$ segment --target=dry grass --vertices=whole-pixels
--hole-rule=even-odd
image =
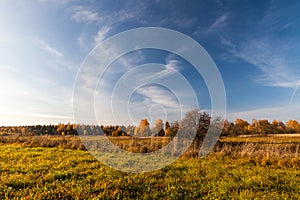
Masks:
[[[299,160],[300,156],[300,137],[277,137],[272,135],[272,137],[269,136],[265,137],[251,137],[247,138],[233,137],[222,137],[216,145],[212,154],[219,154],[234,157],[248,157],[252,159],[263,160],[267,161],[272,159],[279,160]],[[23,147],[55,147],[61,149],[86,150],[79,136],[26,136],[0,136],[0,143],[7,144],[19,144]],[[148,153],[159,149],[168,144],[171,138],[163,137],[135,138],[137,137],[109,137],[110,141],[121,148],[130,152],[139,153]],[[185,157],[198,157],[199,147],[194,144],[184,154]],[[94,141],[102,139],[105,136],[88,136],[83,140],[88,141]],[[182,148],[179,145],[178,148]]]
[[[12,136],[0,136],[0,143],[7,144],[12,144],[17,143],[15,144],[20,144],[24,147],[55,147],[65,149],[79,150],[83,150],[85,149],[83,144],[78,136],[20,136],[14,135]]]
[[[280,144],[278,143],[296,143],[300,144],[300,135],[298,134],[284,134],[280,135],[280,134],[277,135],[273,134],[275,135],[259,136],[255,135],[245,136],[247,135],[236,137],[222,137],[219,139],[221,142],[230,143],[230,142],[237,143],[235,142],[242,143],[263,143],[267,144],[274,143]]]

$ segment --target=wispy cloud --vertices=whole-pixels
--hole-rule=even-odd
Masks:
[[[101,19],[97,11],[94,10],[94,9],[82,6],[74,6],[68,9],[72,14],[72,19],[79,22],[90,23],[99,22]]]
[[[298,84],[298,80],[289,65],[286,59],[286,52],[288,48],[284,42],[279,42],[275,40],[271,41],[268,37],[263,38],[251,39],[235,44],[229,39],[221,36],[220,41],[228,51],[232,55],[236,58],[241,59],[255,66],[263,72],[263,75],[255,80],[256,82],[261,83],[267,86],[281,87],[285,87],[294,88]],[[280,46],[280,48],[274,48],[274,46]]]
[[[228,11],[227,13],[225,13],[217,18],[216,19],[213,24],[211,24],[207,30],[208,33],[212,32],[216,30],[217,30],[225,25],[228,18],[229,18],[230,14]]]
[[[55,57],[63,57],[64,55],[63,53],[51,46],[47,43],[44,41],[39,39],[35,39],[34,41],[36,46],[42,50]]]
[[[136,24],[132,28],[136,27],[145,26],[159,26],[168,28],[172,27],[176,27],[180,30],[189,28],[194,26],[198,19],[196,17],[186,16],[186,13],[178,13],[179,10],[176,5],[172,2],[153,2],[147,0],[138,2],[123,1],[117,6],[112,10],[103,9],[102,6],[98,6],[92,7],[77,5],[71,7],[65,10],[70,14],[72,19],[76,21],[81,23],[85,23],[91,25],[95,25],[100,28],[96,33],[92,34],[86,31],[82,32],[78,37],[77,41],[80,47],[87,50],[91,50],[97,44],[107,37],[108,33],[113,29],[117,29],[119,24],[129,22],[132,26],[132,24]],[[167,12],[162,15],[167,15],[168,17],[161,16],[163,13],[157,13],[157,15],[153,15],[150,8],[156,3],[158,7],[162,7]]]
[[[135,55],[132,55],[123,60],[120,60],[112,65],[107,72],[110,72],[103,75],[100,80],[97,88],[95,91],[95,85],[97,84],[98,78],[92,71],[85,69],[87,73],[83,73],[79,78],[81,88],[78,99],[89,95],[92,99],[95,93],[95,102],[96,102],[99,114],[98,118],[101,123],[109,121],[114,124],[114,118],[108,113],[111,113],[110,108],[119,111],[116,113],[118,120],[123,120],[118,123],[129,124],[131,119],[127,115],[129,111],[133,116],[138,116],[137,119],[133,120],[138,122],[141,118],[139,117],[149,117],[149,113],[153,106],[162,112],[161,108],[165,109],[168,119],[180,119],[181,110],[186,110],[187,105],[191,107],[197,102],[189,95],[193,94],[189,86],[179,72],[180,68],[180,61],[173,58],[167,59],[164,65],[161,64],[149,63],[145,65],[132,65],[131,60],[135,60]],[[133,93],[137,94],[139,98],[135,99],[135,101],[130,101],[130,98]],[[88,104],[88,99],[83,98],[81,104]],[[128,66],[128,68],[120,67],[120,64]],[[102,112],[107,113],[105,116],[101,115]],[[128,110],[128,106],[130,107],[130,111]],[[165,113],[157,113],[162,115]],[[89,120],[87,116],[85,120]]]
[[[165,107],[172,108],[176,109],[178,106],[179,105],[174,96],[171,96],[170,92],[166,91],[167,90],[163,88],[158,86],[153,85],[149,85],[151,86],[139,88],[136,92],[143,96],[147,99],[152,103],[161,105]]]
[[[137,75],[136,78],[140,78],[141,79],[150,81],[155,80],[161,79],[172,75],[179,72],[181,68],[180,67],[180,61],[173,59],[169,59],[171,60],[167,60],[167,62],[164,66],[165,68],[160,71],[155,73],[151,73],[146,76],[142,73]]]
[[[94,23],[103,25],[104,26],[108,26],[113,24],[117,22],[121,22],[135,17],[141,12],[141,8],[133,7],[129,7],[126,4],[124,9],[116,10],[108,12],[104,10],[99,9],[95,9],[92,7],[77,5],[71,7],[67,9],[67,12],[71,13],[71,15],[72,19],[78,22],[90,24]]]
[[[18,113],[5,114],[1,114],[0,112],[0,124],[6,126],[15,126],[16,124],[19,125],[37,125],[37,121],[40,124],[52,124],[67,123],[69,122],[74,123],[72,116],[56,115],[35,114],[33,114],[21,113],[17,112]]]
[[[260,76],[254,79],[255,82],[266,86],[289,88],[293,88],[297,87],[299,80],[299,74],[297,74],[297,60],[295,63],[295,52],[299,47],[299,38],[294,36],[287,28],[291,26],[291,24],[296,23],[297,19],[291,17],[289,13],[292,10],[297,8],[292,8],[293,6],[282,6],[271,0],[263,16],[256,18],[255,26],[255,30],[247,24],[245,24],[245,30],[242,30],[238,37],[232,38],[225,33],[220,38],[220,42],[229,54],[226,53],[221,56],[226,61],[233,63],[240,59],[258,68],[262,72]]]
[[[293,103],[285,106],[277,107],[264,108],[260,109],[242,111],[238,112],[230,112],[227,116],[230,121],[234,121],[237,118],[241,118],[245,119],[250,122],[254,119],[267,119],[271,121],[276,119],[284,121],[288,121],[289,119],[293,119],[300,120],[298,112],[299,114],[300,110],[300,106],[297,103]]]
[[[261,22],[260,22],[262,26],[266,28],[268,32],[270,32],[278,30],[284,30],[292,26],[297,26],[298,21],[297,17],[294,17],[290,18],[289,15],[294,12],[298,12],[298,7],[293,5],[294,4],[288,4],[291,6],[282,6],[276,3],[276,1],[271,1],[269,6]]]
[[[64,5],[70,3],[71,2],[75,3],[73,2],[78,1],[80,0],[37,0],[37,2],[44,3],[49,3],[57,5]]]
[[[71,98],[72,92],[71,87],[67,88],[63,86],[58,87],[57,82],[56,82],[48,77],[35,76],[37,75],[33,73],[23,73],[20,71],[16,71],[4,73],[0,72],[0,79],[7,84],[0,86],[0,90],[3,91],[3,98],[0,99],[0,124],[12,123],[15,124],[25,124],[44,123],[44,117],[49,119],[48,123],[51,121],[49,117],[46,117],[47,114],[55,116],[64,115],[72,116]],[[40,114],[46,114],[43,116],[37,116]],[[51,118],[53,123],[55,117]],[[24,116],[20,115],[24,112]],[[56,122],[60,121],[58,118]],[[22,79],[18,78],[22,76]],[[57,109],[53,109],[54,106]]]
[[[132,116],[134,120],[133,121],[134,124],[138,124],[139,120],[145,117],[148,118],[150,124],[154,125],[153,124],[156,119],[160,118],[164,120],[171,120],[171,121],[180,119],[182,114],[182,110],[183,108],[178,101],[177,96],[181,94],[175,94],[171,91],[159,85],[149,84],[139,88],[134,92],[140,96],[142,96],[142,100],[136,101],[132,101],[128,102],[130,116]]]
[[[108,33],[111,29],[111,27],[107,26],[102,27],[100,30],[99,30],[94,38],[95,43],[96,45],[102,42],[106,37]]]
[[[170,74],[174,73],[179,72],[181,68],[180,69],[180,64],[181,62],[177,60],[173,59],[169,60],[168,60],[165,66],[167,68],[160,73],[164,76],[172,75]]]
[[[289,104],[291,104],[293,101],[297,93],[300,86],[300,82],[299,80],[297,85],[296,85],[294,90],[290,98]]]

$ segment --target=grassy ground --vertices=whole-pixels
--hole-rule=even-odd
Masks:
[[[275,134],[274,135],[262,136],[253,136],[235,137],[221,137],[220,140],[222,142],[234,142],[255,143],[278,143],[276,144],[283,143],[296,143],[300,144],[300,134]]]
[[[282,163],[279,158],[274,157],[268,162],[249,156],[229,156],[222,153],[215,153],[203,159],[193,158],[181,158],[171,165],[155,172],[140,174],[130,174],[117,171],[103,165],[92,157],[87,151],[37,147],[31,148],[23,147],[19,144],[1,144],[0,149],[0,199],[87,199],[91,198],[100,199],[300,199],[300,159],[288,160]]]

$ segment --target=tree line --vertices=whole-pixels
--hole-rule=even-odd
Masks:
[[[298,121],[294,120],[290,120],[285,123],[281,121],[277,120],[272,120],[274,121],[270,122],[266,119],[260,120],[253,119],[251,123],[245,120],[238,118],[234,122],[230,122],[227,120],[224,121],[223,132],[222,130],[222,135],[227,136],[249,135],[254,135],[259,134],[263,135],[270,134],[274,134],[295,133],[300,133],[300,124]]]
[[[61,123],[57,125],[45,125],[23,126],[4,126],[0,127],[0,131],[1,135],[10,134],[18,134],[24,136],[47,135],[93,135],[118,136],[159,136],[174,137],[181,128],[191,126],[191,127],[196,126],[198,139],[203,138],[207,131],[211,122],[211,118],[208,113],[203,112],[198,109],[194,109],[186,113],[185,117],[180,121],[175,121],[171,123],[168,121],[164,122],[160,119],[157,119],[152,128],[146,118],[141,120],[138,126],[129,125],[128,127],[116,125],[115,126],[109,125],[82,125],[69,123],[65,124]],[[260,134],[264,135],[269,134],[298,133],[300,133],[300,125],[298,121],[294,120],[290,120],[285,123],[278,120],[274,120],[270,122],[267,120],[254,120],[250,123],[245,120],[237,118],[233,123],[227,120],[220,121],[219,124],[223,124],[222,135],[225,136],[233,136],[255,134]]]
[[[161,119],[158,119],[154,127],[150,129],[149,123],[146,118],[142,119],[139,126],[128,125],[127,127],[123,126],[113,125],[85,125],[66,123],[68,124],[61,123],[57,125],[41,125],[19,126],[0,126],[0,135],[5,135],[18,134],[24,136],[52,135],[63,135],[61,136],[70,135],[94,135],[117,136],[150,136],[154,134],[156,136],[175,136],[179,128],[179,124],[177,121],[170,124],[167,120],[164,125]]]

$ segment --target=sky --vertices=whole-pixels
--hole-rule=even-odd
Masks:
[[[86,112],[82,110],[74,110],[74,97],[74,89],[80,76],[88,88],[89,83],[97,84],[97,88],[91,91],[94,95],[94,111],[99,124],[138,124],[140,118],[147,117],[152,124],[157,117],[171,121],[182,118],[184,112],[198,105],[202,110],[210,112],[211,106],[210,93],[204,79],[187,60],[171,52],[157,49],[144,49],[133,51],[121,56],[109,65],[102,77],[89,74],[83,77],[81,71],[92,50],[110,37],[127,30],[145,27],[156,27],[167,28],[185,34],[200,44],[214,61],[221,75],[226,94],[227,118],[232,121],[237,117],[250,121],[254,119],[278,119],[284,121],[291,119],[300,120],[300,1],[224,1],[218,0],[196,1],[155,1],[65,0],[0,0],[0,89],[1,93],[0,104],[0,125],[56,124],[79,121],[74,118],[74,112]],[[154,75],[165,81],[146,84],[142,81]],[[126,84],[131,84],[128,98],[121,95],[126,92]],[[87,116],[82,122],[91,123]]]

